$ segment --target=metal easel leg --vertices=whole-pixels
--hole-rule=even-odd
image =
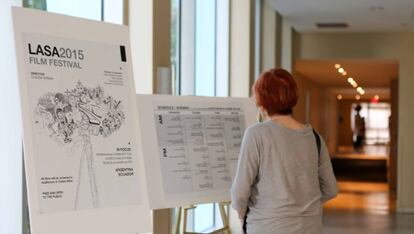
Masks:
[[[188,210],[196,208],[196,206],[194,205],[188,205],[190,206],[178,207],[177,210],[176,216],[177,214],[173,232],[175,234],[183,234],[188,233],[186,229],[187,228]]]
[[[229,216],[226,212],[226,207],[228,208],[230,203],[228,202],[221,202],[220,201],[219,206],[221,217],[223,224],[224,234],[230,234],[229,220]]]
[[[181,218],[182,211],[182,207],[178,207],[177,209],[176,216],[176,220],[174,228],[174,234],[179,234],[180,230]]]

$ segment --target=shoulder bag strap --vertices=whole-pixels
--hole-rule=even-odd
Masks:
[[[316,140],[317,148],[318,152],[318,156],[320,157],[321,149],[321,140],[319,135],[313,128],[312,130]]]

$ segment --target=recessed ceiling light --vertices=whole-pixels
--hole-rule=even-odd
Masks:
[[[342,98],[343,98],[341,94],[338,94],[337,97],[338,100],[342,100]]]
[[[371,6],[369,9],[372,11],[380,11],[384,10],[384,7],[380,5],[376,6]]]
[[[362,87],[357,87],[357,91],[360,92],[363,90]]]
[[[353,84],[351,84],[354,88],[358,87],[358,85],[355,81]]]
[[[345,71],[341,73],[343,74],[341,75],[346,76],[347,74],[347,72]]]
[[[355,98],[356,100],[360,100],[361,96],[360,98],[360,95],[356,95]]]
[[[338,71],[339,73],[343,73],[345,71],[344,68],[339,68]]]
[[[350,83],[353,83],[354,81],[352,77],[350,77],[346,80]]]
[[[378,96],[380,95],[376,95],[375,94],[374,99],[379,100],[380,97]]]
[[[337,69],[338,69],[342,66],[340,64],[336,64],[333,66]]]

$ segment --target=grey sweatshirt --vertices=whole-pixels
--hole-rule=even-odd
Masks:
[[[321,152],[319,156],[316,141],[310,125],[302,129],[290,129],[270,120],[265,122],[255,124],[246,129],[241,148],[236,175],[231,189],[232,207],[238,211],[244,210],[249,206],[250,211],[247,216],[247,224],[248,234],[273,234],[277,233],[290,234],[321,233],[322,225],[321,219],[323,202],[335,197],[337,193],[336,181],[325,142],[321,139]]]

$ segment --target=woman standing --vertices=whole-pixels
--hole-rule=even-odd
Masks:
[[[261,74],[253,87],[253,92],[259,109],[266,121],[255,124],[247,128],[244,134],[236,175],[231,189],[232,201],[232,207],[237,210],[240,219],[247,222],[247,234],[312,234],[321,233],[322,225],[322,204],[336,196],[337,188],[328,151],[324,141],[315,133],[310,125],[305,125],[295,120],[292,116],[292,109],[298,101],[297,86],[291,74],[283,69],[272,69]],[[320,147],[316,144],[319,139]]]

